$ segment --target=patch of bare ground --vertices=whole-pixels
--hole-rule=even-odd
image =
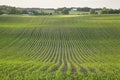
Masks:
[[[61,63],[59,64],[53,69],[52,68],[52,72],[56,72],[59,68],[61,65]]]
[[[18,65],[17,67],[11,68],[6,71],[9,72],[10,72],[14,70],[18,70],[20,67]]]
[[[65,56],[65,52],[64,54],[64,66],[62,70],[62,72],[66,72],[67,70],[67,66],[68,68],[67,63]]]
[[[73,51],[77,51],[73,48],[75,50],[72,50],[72,52],[73,56],[70,57],[74,60],[75,59],[78,63],[81,63],[78,59],[75,54],[77,54]],[[74,57],[74,59],[72,58]]]
[[[105,73],[105,70],[101,68],[98,70],[103,73]]]
[[[40,67],[41,66],[37,66],[33,68],[28,71],[31,72],[31,73],[39,69]]]
[[[59,56],[58,54],[56,60],[55,58],[55,62],[56,64],[58,60],[58,56]]]
[[[25,67],[24,67],[20,70],[23,71],[27,70],[33,66],[32,64],[31,66]]]
[[[67,64],[64,64],[64,68],[63,66],[62,72],[66,72],[67,70]]]
[[[56,55],[57,57],[55,60],[55,62],[56,64],[58,60],[58,54],[57,56],[55,52],[54,51],[54,56],[51,60],[50,62],[54,62],[53,61],[55,57]]]
[[[95,69],[91,68],[89,68],[90,72],[95,73]]]
[[[40,70],[44,72],[48,70],[47,69],[50,67],[48,66],[46,67],[45,67],[42,69]]]
[[[87,70],[83,67],[81,65],[80,70],[85,74],[87,74]]]
[[[72,73],[75,73],[76,71],[76,69],[74,65],[72,63],[71,65],[72,69]]]
[[[68,56],[67,57],[67,58],[71,65],[72,70],[70,71],[73,73],[77,72],[76,71],[76,68],[75,67],[70,60]],[[71,56],[71,55],[70,54],[70,56]],[[72,60],[72,57],[71,58]]]
[[[76,68],[75,67],[69,59],[68,57],[68,61],[70,62],[72,70],[70,71],[73,73],[77,72],[76,71]]]

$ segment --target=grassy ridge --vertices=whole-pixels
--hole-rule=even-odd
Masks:
[[[79,16],[75,16],[71,15],[72,16],[18,16],[0,16],[0,75],[0,79],[7,80],[32,80],[47,79],[68,80],[73,79],[77,80],[81,79],[86,80],[90,79],[93,80],[115,80],[113,79],[119,80],[120,78],[120,63],[120,59],[119,61],[120,55],[120,49],[119,51],[120,45],[120,26],[119,28],[120,22],[120,15],[99,15]]]

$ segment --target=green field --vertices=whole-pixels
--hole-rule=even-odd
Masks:
[[[8,15],[4,16],[0,16],[0,80],[120,80],[120,15],[84,15],[86,16],[78,15],[80,16],[75,15],[43,16],[17,16]]]

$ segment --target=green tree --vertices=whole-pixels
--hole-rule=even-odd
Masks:
[[[14,7],[9,7],[8,11],[10,15],[11,14],[16,14],[16,8]]]
[[[103,14],[109,14],[109,9],[108,9],[105,7],[104,7],[101,12]]]
[[[95,14],[95,10],[94,9],[90,9],[90,14]]]
[[[68,10],[65,6],[65,8],[63,8],[62,13],[63,14],[67,15],[68,13],[69,15],[69,8]]]
[[[4,14],[3,13],[0,9],[0,15]]]

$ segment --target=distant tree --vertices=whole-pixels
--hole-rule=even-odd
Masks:
[[[16,14],[16,8],[14,7],[9,7],[8,9],[8,13],[11,14]]]
[[[95,14],[95,10],[94,9],[90,9],[90,14]]]
[[[83,7],[85,8],[77,8],[77,11],[89,12],[91,8],[87,7]]]
[[[49,15],[52,15],[52,13],[49,13]]]
[[[68,9],[65,7],[64,9],[63,7],[62,14],[66,14],[64,15],[69,14],[69,9]]]
[[[114,12],[114,14],[119,14],[119,10],[115,9]]]
[[[119,14],[120,13],[118,9],[108,9],[104,7],[102,10],[102,14]]]
[[[28,14],[28,13],[27,9],[22,9],[22,14]]]
[[[40,13],[39,12],[34,10],[35,11],[32,11],[34,15],[40,15]]]
[[[104,7],[101,12],[103,14],[109,14],[109,9],[108,9],[105,7]]]
[[[83,9],[84,12],[89,12],[91,8],[85,7]]]
[[[40,10],[40,15],[45,15],[45,11],[44,13],[43,9]]]
[[[82,8],[77,8],[77,11],[82,11]]]
[[[22,9],[18,9],[20,8],[16,9],[16,14],[22,14]]]
[[[113,9],[109,9],[108,13],[109,11],[109,14],[114,14],[114,10]]]
[[[3,13],[0,9],[0,15],[4,14]]]

